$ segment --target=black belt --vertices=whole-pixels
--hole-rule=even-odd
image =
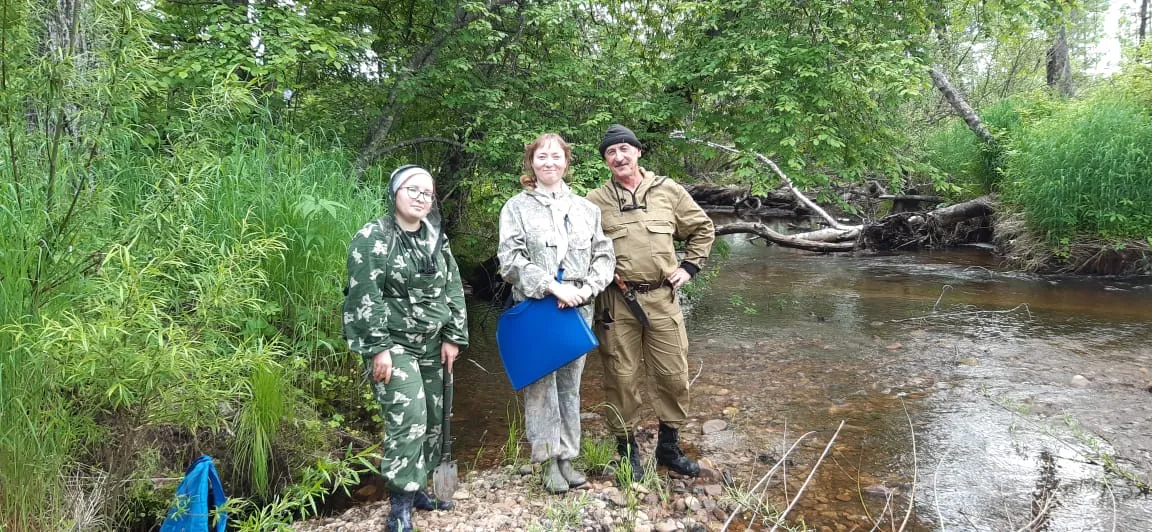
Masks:
[[[660,281],[647,281],[641,282],[625,281],[626,285],[637,293],[643,294],[660,289],[666,286],[669,286],[667,280],[662,280]]]

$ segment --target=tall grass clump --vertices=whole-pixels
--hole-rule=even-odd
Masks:
[[[1016,137],[1007,159],[1007,198],[1020,206],[1030,228],[1041,235],[1049,245],[1066,245],[1077,235],[1113,239],[1144,239],[1152,237],[1152,115],[1149,110],[1126,99],[1098,98],[1074,104],[1044,120],[1039,121]]]
[[[994,147],[983,144],[960,118],[954,118],[928,134],[924,139],[922,147],[931,166],[951,178],[951,182],[968,195],[976,195],[998,191],[1001,187],[1003,159],[1003,144],[1007,142],[1030,121],[1049,112],[1050,102],[1045,94],[1037,93],[1002,100],[983,109],[979,114],[984,124],[1000,142],[1000,146]]]

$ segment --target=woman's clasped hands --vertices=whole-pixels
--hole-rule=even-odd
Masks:
[[[571,285],[567,285],[557,282],[553,282],[549,288],[549,292],[557,298],[559,308],[564,308],[577,307],[585,303],[593,295],[591,287],[587,286],[577,287]]]

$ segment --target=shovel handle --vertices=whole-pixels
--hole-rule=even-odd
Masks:
[[[451,459],[451,443],[450,420],[452,409],[454,381],[453,372],[447,372],[444,379],[443,402],[443,416],[441,424],[442,452],[441,463],[448,463]]]

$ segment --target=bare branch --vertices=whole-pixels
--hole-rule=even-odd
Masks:
[[[431,143],[440,143],[450,145],[462,150],[467,149],[464,144],[454,140],[442,137],[420,137],[398,142],[379,149],[378,156],[382,156],[398,149],[420,144]]]
[[[829,440],[820,456],[811,469],[805,480],[790,503],[778,517],[776,522],[769,532],[775,532],[783,522],[786,516],[797,503],[804,491],[806,487],[814,476],[820,465],[829,452],[838,435],[847,421],[842,420],[836,431]]]
[[[804,206],[821,216],[831,227],[842,230],[859,229],[862,226],[847,226],[840,223],[798,190],[788,176],[769,158],[761,154],[753,152],[756,159],[770,167],[774,172]],[[713,148],[733,154],[743,154],[739,149],[699,139],[688,138],[683,131],[677,131],[670,134],[670,138],[687,140],[689,142],[704,144]]]

